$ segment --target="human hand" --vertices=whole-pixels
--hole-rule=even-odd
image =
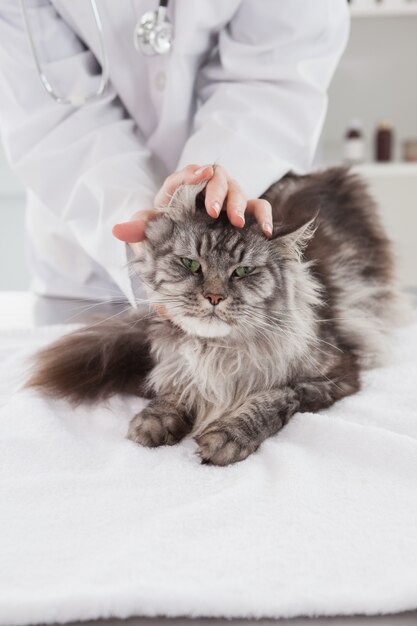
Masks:
[[[154,204],[158,207],[163,207],[168,205],[171,197],[178,187],[183,184],[197,184],[203,181],[208,180],[205,191],[205,205],[208,215],[217,218],[225,202],[227,215],[232,225],[241,229],[245,223],[245,213],[253,214],[267,237],[272,236],[272,212],[270,203],[262,199],[253,199],[247,200],[237,181],[231,178],[223,167],[219,165],[209,165],[201,167],[197,165],[190,165],[168,176],[161,188],[155,196]],[[135,244],[145,240],[145,230],[148,221],[160,214],[154,210],[143,210],[135,213],[130,221],[115,225],[112,231],[114,236],[120,240],[129,243],[135,250]]]

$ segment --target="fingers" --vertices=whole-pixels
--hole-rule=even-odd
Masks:
[[[254,215],[262,230],[267,237],[271,237],[272,233],[272,212],[270,203],[267,200],[255,199],[247,201],[245,196],[239,184],[234,180],[228,177],[227,173],[222,166],[216,166],[212,178],[207,182],[205,197],[205,204],[208,214],[212,217],[217,218],[226,199],[226,208],[228,217],[233,226],[241,229],[245,224],[245,211],[249,212]]]
[[[261,199],[254,199],[248,201],[246,210],[256,218],[256,220],[261,227],[263,232],[267,237],[271,237],[273,228],[272,223],[272,211],[271,204],[267,200]]]
[[[262,229],[263,233],[268,237],[272,237],[272,211],[270,203],[263,199],[254,199],[247,201],[245,195],[236,180],[230,179],[222,166],[216,166],[214,174],[207,184],[205,198],[205,204],[208,215],[217,218],[226,199],[226,208],[228,217],[233,226],[241,228],[245,225],[245,211],[252,214]]]
[[[139,211],[133,215],[132,219],[128,222],[117,224],[112,228],[112,234],[118,239],[127,243],[137,243],[143,241],[145,238],[145,231],[148,220],[154,218],[159,213],[156,211]]]
[[[270,203],[263,199],[252,199],[248,201],[237,181],[230,179],[222,166],[207,165],[202,167],[193,164],[167,177],[162,187],[155,197],[155,206],[162,207],[167,206],[172,196],[181,184],[196,184],[204,180],[208,180],[205,195],[205,205],[208,213],[212,218],[217,218],[225,202],[227,215],[232,225],[241,229],[245,224],[245,211],[253,215],[267,237],[272,237],[272,211]],[[130,221],[115,225],[112,230],[113,235],[118,239],[131,244],[138,243],[144,240],[147,222],[160,213],[156,211],[140,211],[135,213]]]
[[[167,320],[171,319],[171,318],[167,310],[163,305],[154,304],[152,305],[157,314],[162,318]]]
[[[208,165],[201,167],[198,165],[192,164],[168,176],[158,193],[155,195],[154,206],[161,208],[167,206],[176,190],[181,184],[197,184],[212,177],[214,173],[213,165]]]
[[[213,218],[217,218],[221,210],[228,192],[228,177],[224,169],[220,166],[215,166],[213,175],[207,184],[205,194],[205,206],[208,214]]]
[[[188,166],[183,169],[168,176],[159,192],[157,194],[154,202],[157,207],[163,207],[168,205],[172,196],[180,185],[185,184],[196,184],[213,176],[214,170],[212,165],[202,166],[193,164]],[[115,237],[120,240],[131,244],[140,242],[144,240],[146,227],[148,220],[153,218],[159,213],[156,211],[140,211],[135,213],[130,221],[118,224],[113,227],[112,232]]]
[[[227,213],[229,220],[235,227],[242,228],[245,223],[245,219],[244,215],[247,204],[247,201],[245,195],[236,181],[229,179],[229,188],[227,196]]]

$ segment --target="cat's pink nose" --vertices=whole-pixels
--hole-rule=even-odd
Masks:
[[[208,293],[210,294],[204,294],[204,297],[209,300],[212,305],[216,305],[221,301],[225,299],[224,295],[218,294],[214,294]]]

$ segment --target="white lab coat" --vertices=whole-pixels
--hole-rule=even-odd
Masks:
[[[134,210],[151,208],[155,193],[169,173],[189,163],[220,163],[240,182],[249,198],[258,197],[270,184],[291,169],[303,173],[310,168],[326,112],[326,90],[348,38],[349,21],[346,0],[171,0],[167,11],[176,29],[173,50],[165,56],[145,57],[133,47],[133,28],[144,11],[157,8],[158,0],[98,0],[110,68],[110,88],[104,98],[79,109],[55,103],[42,88],[24,31],[17,0],[0,0],[0,130],[9,161],[30,192],[27,219],[35,291],[52,296],[95,298],[120,297],[121,292],[132,301],[132,289],[125,266],[125,246],[111,236],[111,225],[129,219]],[[44,61],[45,72],[58,89],[75,94],[78,87],[91,92],[97,87],[93,58],[100,58],[98,38],[89,0],[27,0],[33,32]]]

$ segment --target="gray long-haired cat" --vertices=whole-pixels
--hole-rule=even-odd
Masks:
[[[175,194],[169,207],[147,226],[147,239],[133,265],[141,276],[153,309],[76,331],[41,352],[29,385],[43,388],[47,393],[79,402],[100,399],[116,392],[136,393],[151,398],[147,407],[132,419],[127,437],[144,446],[174,445],[190,433],[197,442],[202,462],[223,465],[246,459],[268,437],[278,432],[297,411],[318,411],[359,390],[361,369],[374,363],[397,316],[397,299],[390,246],[376,213],[376,209],[362,182],[344,169],[337,168],[303,177],[289,175],[271,187],[264,196],[272,203],[274,220],[273,239],[267,239],[255,223],[239,230],[230,225],[224,213],[215,221],[203,209],[201,187],[184,186]]]

